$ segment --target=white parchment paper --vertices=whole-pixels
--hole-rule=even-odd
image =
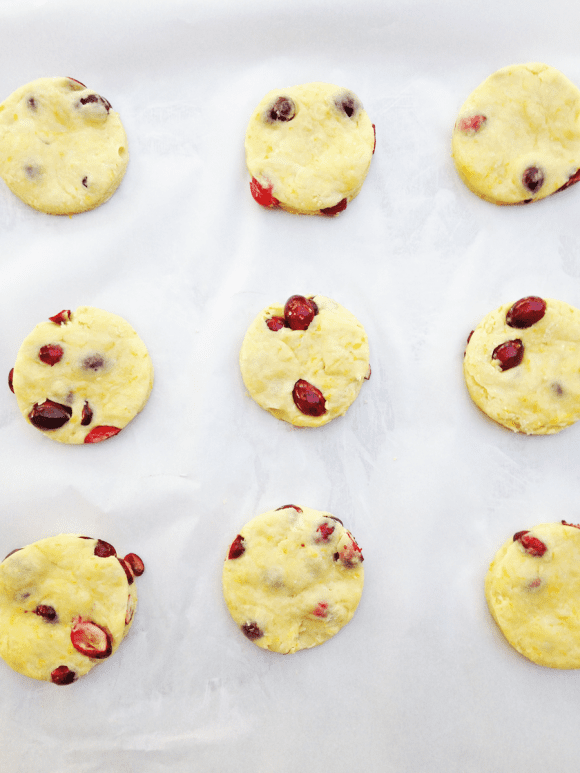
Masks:
[[[471,90],[500,66],[544,60],[580,84],[577,2],[418,2],[225,2],[91,2],[5,0],[0,6],[0,98],[24,83],[46,75],[72,75],[105,96],[121,114],[129,137],[130,165],[120,189],[104,207],[72,218],[49,217],[30,210],[0,184],[1,364],[7,376],[22,340],[36,323],[63,309],[91,304],[124,316],[147,343],[157,371],[154,389],[145,411],[115,439],[92,447],[66,447],[50,441],[25,423],[7,386],[0,397],[1,498],[0,552],[67,530],[99,537],[143,557],[147,570],[139,582],[140,604],[134,626],[115,656],[67,689],[25,679],[0,662],[0,770],[4,773],[155,773],[165,771],[276,773],[361,770],[384,773],[577,772],[580,674],[539,668],[510,649],[489,616],[483,594],[483,576],[497,548],[514,532],[546,520],[579,521],[580,426],[548,438],[516,436],[489,421],[471,404],[460,368],[466,336],[484,314],[504,302],[534,293],[580,306],[580,185],[530,207],[500,208],[477,199],[457,178],[450,156],[450,134],[458,109]],[[365,555],[366,587],[354,621],[324,646],[288,657],[262,651],[243,638],[230,618],[221,597],[221,567],[229,543],[251,516],[289,502],[331,511],[353,531]],[[336,219],[300,217],[260,208],[251,198],[242,147],[246,124],[255,105],[267,90],[318,79],[355,90],[377,128],[377,150],[360,196]],[[236,359],[246,327],[263,306],[296,293],[322,293],[342,303],[365,324],[371,344],[372,377],[346,416],[319,430],[296,430],[264,413],[245,393]]]

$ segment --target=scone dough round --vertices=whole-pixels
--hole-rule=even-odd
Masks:
[[[345,413],[357,396],[365,379],[369,377],[369,345],[365,330],[355,316],[338,303],[322,295],[314,295],[313,299],[319,311],[306,330],[295,330],[285,326],[278,330],[271,330],[266,322],[274,317],[283,317],[285,304],[275,303],[264,309],[248,328],[240,351],[240,366],[244,383],[251,397],[263,408],[277,418],[297,426],[308,427],[320,426]],[[304,380],[319,390],[325,398],[325,412],[318,416],[304,414],[297,406],[293,398],[293,390],[298,380]]]
[[[506,322],[510,309],[516,305],[507,303],[487,315],[470,336],[464,356],[464,377],[469,392],[476,405],[491,418],[511,430],[528,434],[554,434],[580,419],[580,310],[558,300],[542,299],[546,305],[543,317],[527,328],[512,327]],[[497,355],[498,348],[507,342],[518,342],[523,346],[523,357],[518,365],[502,370]]]
[[[249,521],[231,545],[223,570],[223,594],[230,613],[245,635],[259,647],[285,654],[319,645],[334,635],[352,619],[361,597],[364,580],[362,552],[351,535],[339,520],[327,513],[301,506],[287,505],[262,514]]]
[[[153,367],[146,346],[129,323],[118,315],[92,307],[84,306],[73,312],[64,311],[35,327],[20,346],[13,373],[13,388],[22,416],[52,439],[65,443],[94,443],[118,433],[145,406],[153,385]],[[48,413],[57,417],[54,421],[43,418]]]
[[[92,209],[108,200],[119,185],[125,173],[129,158],[126,135],[118,113],[114,111],[108,101],[76,80],[64,77],[38,79],[19,88],[0,104],[0,175],[12,191],[29,206],[48,214],[74,214]]]
[[[537,664],[554,668],[571,669],[580,668],[580,528],[563,522],[541,524],[526,532],[519,532],[501,547],[490,566],[485,582],[485,594],[490,611],[507,640],[517,651]]]
[[[251,189],[255,199],[265,206],[278,206],[289,212],[305,214],[337,214],[359,193],[370,166],[375,144],[374,127],[357,96],[352,92],[332,84],[322,83],[310,83],[289,88],[272,90],[261,100],[250,120],[245,137],[246,164],[252,179]]]
[[[558,70],[541,63],[531,63],[504,67],[489,77],[473,91],[461,108],[453,131],[452,148],[454,161],[459,174],[468,187],[480,197],[497,204],[513,204],[539,200],[576,181],[580,166],[580,90]]]
[[[99,540],[67,534],[44,539],[12,552],[0,564],[0,655],[15,671],[35,679],[67,684],[83,675],[100,662],[114,653],[131,627],[137,603],[136,582],[129,583],[128,576],[120,560],[114,554],[102,557],[99,553],[110,553],[111,546]],[[96,643],[98,649],[105,650],[87,655],[74,645],[90,645],[95,626],[105,632]],[[108,547],[105,551],[99,550],[103,545]]]

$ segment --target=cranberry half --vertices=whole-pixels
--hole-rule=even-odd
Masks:
[[[530,327],[542,319],[546,312],[546,303],[542,298],[535,296],[528,296],[517,301],[511,306],[506,315],[506,324],[512,328],[521,329],[525,329]]]
[[[49,317],[49,320],[59,325],[64,324],[72,319],[72,315],[70,310],[63,310],[56,315]]]
[[[103,659],[111,655],[113,641],[110,632],[103,627],[91,621],[86,621],[79,618],[73,625],[70,638],[73,645],[78,652],[90,658]]]
[[[275,509],[277,510],[277,511],[290,508],[295,509],[298,513],[302,513],[303,511],[301,507],[292,504],[288,504],[283,506]]]
[[[525,170],[522,176],[522,182],[525,188],[532,193],[536,193],[543,185],[545,178],[543,171],[539,168],[535,166],[531,166]]]
[[[284,319],[287,325],[293,330],[306,330],[318,313],[318,308],[315,302],[300,295],[292,295],[286,302],[284,309]]]
[[[145,566],[143,561],[137,554],[133,553],[129,553],[124,557],[124,561],[130,566],[133,575],[137,576],[141,576],[145,570]]]
[[[279,200],[272,195],[273,185],[262,186],[256,178],[252,178],[250,185],[251,193],[256,202],[262,206],[269,208],[273,208],[279,206]]]
[[[320,211],[322,215],[332,216],[337,214],[346,209],[348,203],[347,198],[343,198],[343,199],[333,206],[321,209]]]
[[[14,368],[12,368],[9,372],[8,379],[8,384],[10,389],[14,394],[13,382]]]
[[[519,541],[522,545],[527,553],[532,556],[537,557],[543,556],[547,549],[547,546],[539,539],[530,535],[528,529],[514,534],[513,541]]]
[[[325,405],[326,401],[320,390],[305,380],[300,379],[295,383],[292,394],[295,405],[303,414],[315,417],[323,415],[326,411]]]
[[[55,669],[51,672],[51,681],[58,685],[67,685],[72,683],[76,678],[76,673],[72,671],[65,665],[61,665]]]
[[[266,319],[266,325],[271,331],[276,332],[286,326],[285,319],[279,316],[274,316]]]
[[[296,106],[294,102],[291,98],[280,95],[269,109],[267,113],[268,121],[273,122],[277,121],[286,122],[290,121],[296,116]]]
[[[247,638],[251,640],[255,640],[262,637],[264,634],[256,622],[250,622],[242,624],[241,628],[242,631]]]
[[[463,118],[458,121],[457,127],[461,132],[474,134],[478,132],[485,124],[487,120],[487,116],[480,114],[476,114],[476,115]]]
[[[524,354],[524,347],[523,342],[519,339],[515,339],[503,343],[497,346],[492,353],[492,359],[498,361],[501,370],[504,371],[511,369],[519,365],[522,361]]]
[[[235,559],[240,557],[245,552],[244,539],[242,535],[238,534],[232,543],[228,555],[228,559]]]
[[[68,422],[72,415],[72,410],[70,407],[57,403],[47,399],[44,403],[34,405],[28,416],[31,423],[40,430],[47,431],[58,429]]]
[[[48,621],[53,621],[57,618],[57,614],[55,609],[51,606],[47,605],[38,605],[34,611],[35,614],[43,618]]]
[[[81,426],[88,426],[92,422],[93,416],[93,412],[89,405],[88,401],[85,401],[82,409],[81,420]]]
[[[94,549],[94,555],[98,557],[104,558],[114,556],[116,556],[116,551],[114,547],[109,543],[100,539],[98,539]]]
[[[62,347],[57,344],[48,344],[40,348],[38,356],[43,363],[53,366],[61,360],[64,353]]]
[[[84,440],[84,444],[97,443],[107,439],[119,433],[121,429],[111,426],[102,425],[93,428],[87,435]]]

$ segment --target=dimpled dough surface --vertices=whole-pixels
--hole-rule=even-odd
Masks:
[[[320,426],[345,413],[357,396],[364,380],[369,374],[369,348],[366,332],[356,317],[335,301],[317,294],[314,298],[319,312],[306,330],[295,330],[285,327],[277,331],[271,331],[265,323],[271,316],[284,316],[284,304],[275,303],[263,310],[255,319],[245,335],[240,354],[240,363],[243,380],[252,398],[263,408],[276,417],[297,426]],[[304,379],[322,391],[326,401],[326,413],[320,416],[306,415],[297,408],[292,396],[294,385],[298,379]]]
[[[538,664],[555,668],[567,669],[580,668],[580,529],[571,525],[551,523],[538,525],[527,533],[547,546],[544,555],[531,555],[519,540],[509,539],[497,553],[488,571],[485,582],[485,594],[491,613],[508,641],[518,652]]]
[[[245,143],[247,169],[263,188],[269,189],[282,208],[288,211],[306,214],[319,214],[321,209],[334,207],[345,198],[349,202],[359,193],[370,166],[374,148],[374,131],[372,123],[357,97],[351,92],[332,84],[322,83],[312,83],[269,92],[254,111],[247,129]],[[279,97],[291,100],[295,107],[295,116],[290,120],[269,120],[270,110]],[[345,100],[352,99],[353,111],[351,117],[339,105]]]
[[[544,198],[564,186],[580,167],[580,90],[556,69],[539,62],[505,67],[493,74],[474,90],[461,108],[453,133],[452,142],[453,158],[459,174],[469,188],[481,197],[498,204],[511,204]],[[532,174],[531,188],[523,184],[524,175],[527,169],[539,170]],[[540,175],[544,183],[539,184]]]
[[[82,654],[71,643],[71,629],[76,618],[88,620],[107,629],[112,638],[112,653],[116,650],[131,626],[137,599],[136,583],[129,585],[123,568],[115,556],[104,558],[93,555],[98,540],[81,538],[75,535],[61,535],[41,540],[14,552],[0,563],[0,656],[16,671],[32,678],[51,681],[51,671],[64,664],[79,677],[101,661]],[[47,620],[34,611],[39,604],[53,607],[57,615],[55,620]]]
[[[127,138],[118,113],[111,109],[110,103],[74,79],[63,77],[39,79],[19,88],[0,105],[0,175],[12,191],[27,204],[48,214],[73,214],[92,209],[106,201],[114,192],[123,178],[128,162]]]
[[[120,430],[145,406],[153,385],[153,367],[146,347],[133,328],[120,316],[92,307],[80,307],[62,325],[49,321],[38,324],[24,341],[18,353],[13,373],[13,388],[22,414],[30,422],[29,414],[34,405],[49,400],[72,409],[72,415],[64,425],[56,429],[42,430],[52,439],[67,443],[85,443],[88,433],[98,427],[114,427]],[[39,359],[40,348],[47,345],[57,345],[63,349],[62,358],[52,366]],[[82,425],[85,402],[92,410],[92,419],[88,425]]]
[[[232,545],[229,556],[241,542],[241,555],[226,558],[223,573],[223,593],[230,613],[247,637],[260,647],[281,653],[291,653],[321,644],[334,635],[352,619],[361,597],[364,580],[361,552],[350,534],[339,521],[326,513],[305,507],[288,506],[258,515],[247,524]]]
[[[468,390],[476,405],[490,417],[509,429],[528,434],[554,434],[580,419],[580,310],[560,301],[545,298],[546,310],[544,317],[527,329],[516,329],[507,325],[506,314],[512,304],[506,304],[487,315],[474,331],[467,346],[464,361],[464,375]],[[491,355],[499,344],[519,338],[524,346],[524,355],[521,364],[503,372]]]

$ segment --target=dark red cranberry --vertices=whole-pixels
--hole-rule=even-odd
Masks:
[[[286,122],[290,121],[295,117],[296,111],[296,107],[294,102],[290,97],[280,96],[275,101],[273,105],[269,109],[267,115],[269,121],[273,122],[277,121]]]
[[[326,617],[328,613],[328,602],[319,602],[317,606],[313,609],[313,614],[318,617]]]
[[[119,433],[121,429],[111,426],[102,425],[93,428],[87,435],[84,440],[84,444],[97,443],[107,439]]]
[[[63,310],[56,315],[48,318],[49,320],[59,325],[64,324],[72,319],[71,310]]]
[[[82,409],[81,420],[81,426],[88,426],[92,422],[93,416],[93,412],[89,405],[88,401],[85,401]]]
[[[111,655],[113,641],[110,632],[103,627],[91,621],[83,620],[79,618],[73,625],[70,638],[73,645],[78,652],[90,658],[103,659]]]
[[[286,325],[284,318],[279,316],[273,316],[266,320],[266,324],[271,331],[276,332],[281,329],[285,327]]]
[[[242,535],[238,534],[232,543],[228,555],[228,559],[235,559],[240,557],[245,552],[244,539]]]
[[[523,329],[529,328],[544,317],[546,310],[546,303],[542,298],[535,296],[531,296],[520,299],[511,306],[506,315],[506,324],[512,328]]]
[[[376,149],[376,129],[375,124],[372,124],[372,126],[374,134],[374,142],[373,149],[372,153],[374,154]]]
[[[8,384],[11,391],[14,393],[13,382],[14,368],[12,368],[9,372],[8,380]]]
[[[104,558],[114,556],[116,556],[116,551],[114,547],[109,543],[100,539],[98,539],[94,549],[94,555],[98,557]]]
[[[88,177],[86,176],[82,178],[82,185],[86,188],[88,188]]]
[[[28,415],[29,419],[34,426],[41,430],[48,431],[57,429],[61,427],[69,421],[72,415],[72,410],[70,407],[57,403],[47,399],[43,404],[35,404]]]
[[[134,584],[134,577],[131,566],[124,559],[117,557],[117,559],[121,565],[124,571],[129,585]]]
[[[140,576],[144,573],[145,569],[144,563],[138,555],[134,553],[129,553],[124,557],[124,561],[129,565],[134,576]]]
[[[288,504],[283,506],[275,509],[277,510],[277,511],[289,508],[295,509],[298,513],[302,513],[303,511],[301,507],[292,504]]]
[[[463,118],[458,121],[457,128],[461,131],[467,133],[475,134],[483,127],[487,120],[487,116],[480,114],[476,114],[476,115]]]
[[[72,683],[76,678],[76,673],[72,671],[65,665],[61,665],[55,669],[51,673],[51,678],[52,682],[58,685],[67,685]]]
[[[103,368],[105,361],[102,355],[97,353],[97,354],[90,355],[84,358],[82,365],[83,369],[88,370],[92,370],[94,373]]]
[[[323,522],[317,527],[316,532],[320,534],[315,537],[315,543],[324,542],[324,543],[328,542],[331,536],[335,532],[335,527]]]
[[[294,402],[297,407],[303,414],[315,417],[323,415],[326,411],[325,405],[326,401],[320,390],[305,380],[300,379],[295,383],[292,394]]]
[[[522,176],[522,182],[525,188],[532,193],[536,193],[542,186],[545,178],[542,170],[534,165],[525,170]]]
[[[284,309],[284,318],[287,325],[294,330],[306,330],[318,313],[318,308],[315,302],[300,295],[292,295],[286,302]]]
[[[321,209],[320,211],[322,215],[332,216],[337,214],[346,209],[348,203],[347,198],[343,198],[343,199],[333,206]]]
[[[38,358],[44,363],[53,366],[61,360],[64,353],[62,347],[57,344],[49,344],[40,348]]]
[[[547,551],[547,546],[539,539],[530,535],[528,529],[514,534],[513,541],[519,541],[529,555],[536,557],[541,557]]]
[[[279,206],[279,200],[272,195],[273,185],[269,185],[263,186],[253,177],[250,184],[251,193],[256,202],[262,206],[269,208],[273,208]]]
[[[352,92],[341,92],[335,99],[335,104],[338,110],[344,112],[351,119],[361,108],[361,104]]]
[[[93,104],[100,104],[109,112],[112,106],[106,99],[101,96],[97,94],[90,94],[85,97],[81,97],[79,100],[80,105]]]
[[[250,622],[242,624],[241,628],[242,631],[247,638],[251,640],[255,640],[262,637],[264,635],[262,630],[261,630],[256,622]]]
[[[57,618],[57,614],[55,609],[51,606],[45,605],[38,605],[34,611],[35,614],[49,621],[53,621]]]
[[[522,361],[524,353],[524,347],[523,342],[519,339],[515,339],[503,343],[497,346],[492,353],[492,359],[497,360],[502,371],[506,371],[519,365]]]
[[[3,561],[5,560],[10,556],[19,551],[23,549],[21,548],[17,548],[8,553],[4,558]]]
[[[27,103],[28,108],[34,112],[37,110],[38,104],[34,96],[32,96],[28,98]]]
[[[558,189],[560,191],[564,190],[574,184],[580,181],[580,168],[576,172],[571,175],[565,184]]]

